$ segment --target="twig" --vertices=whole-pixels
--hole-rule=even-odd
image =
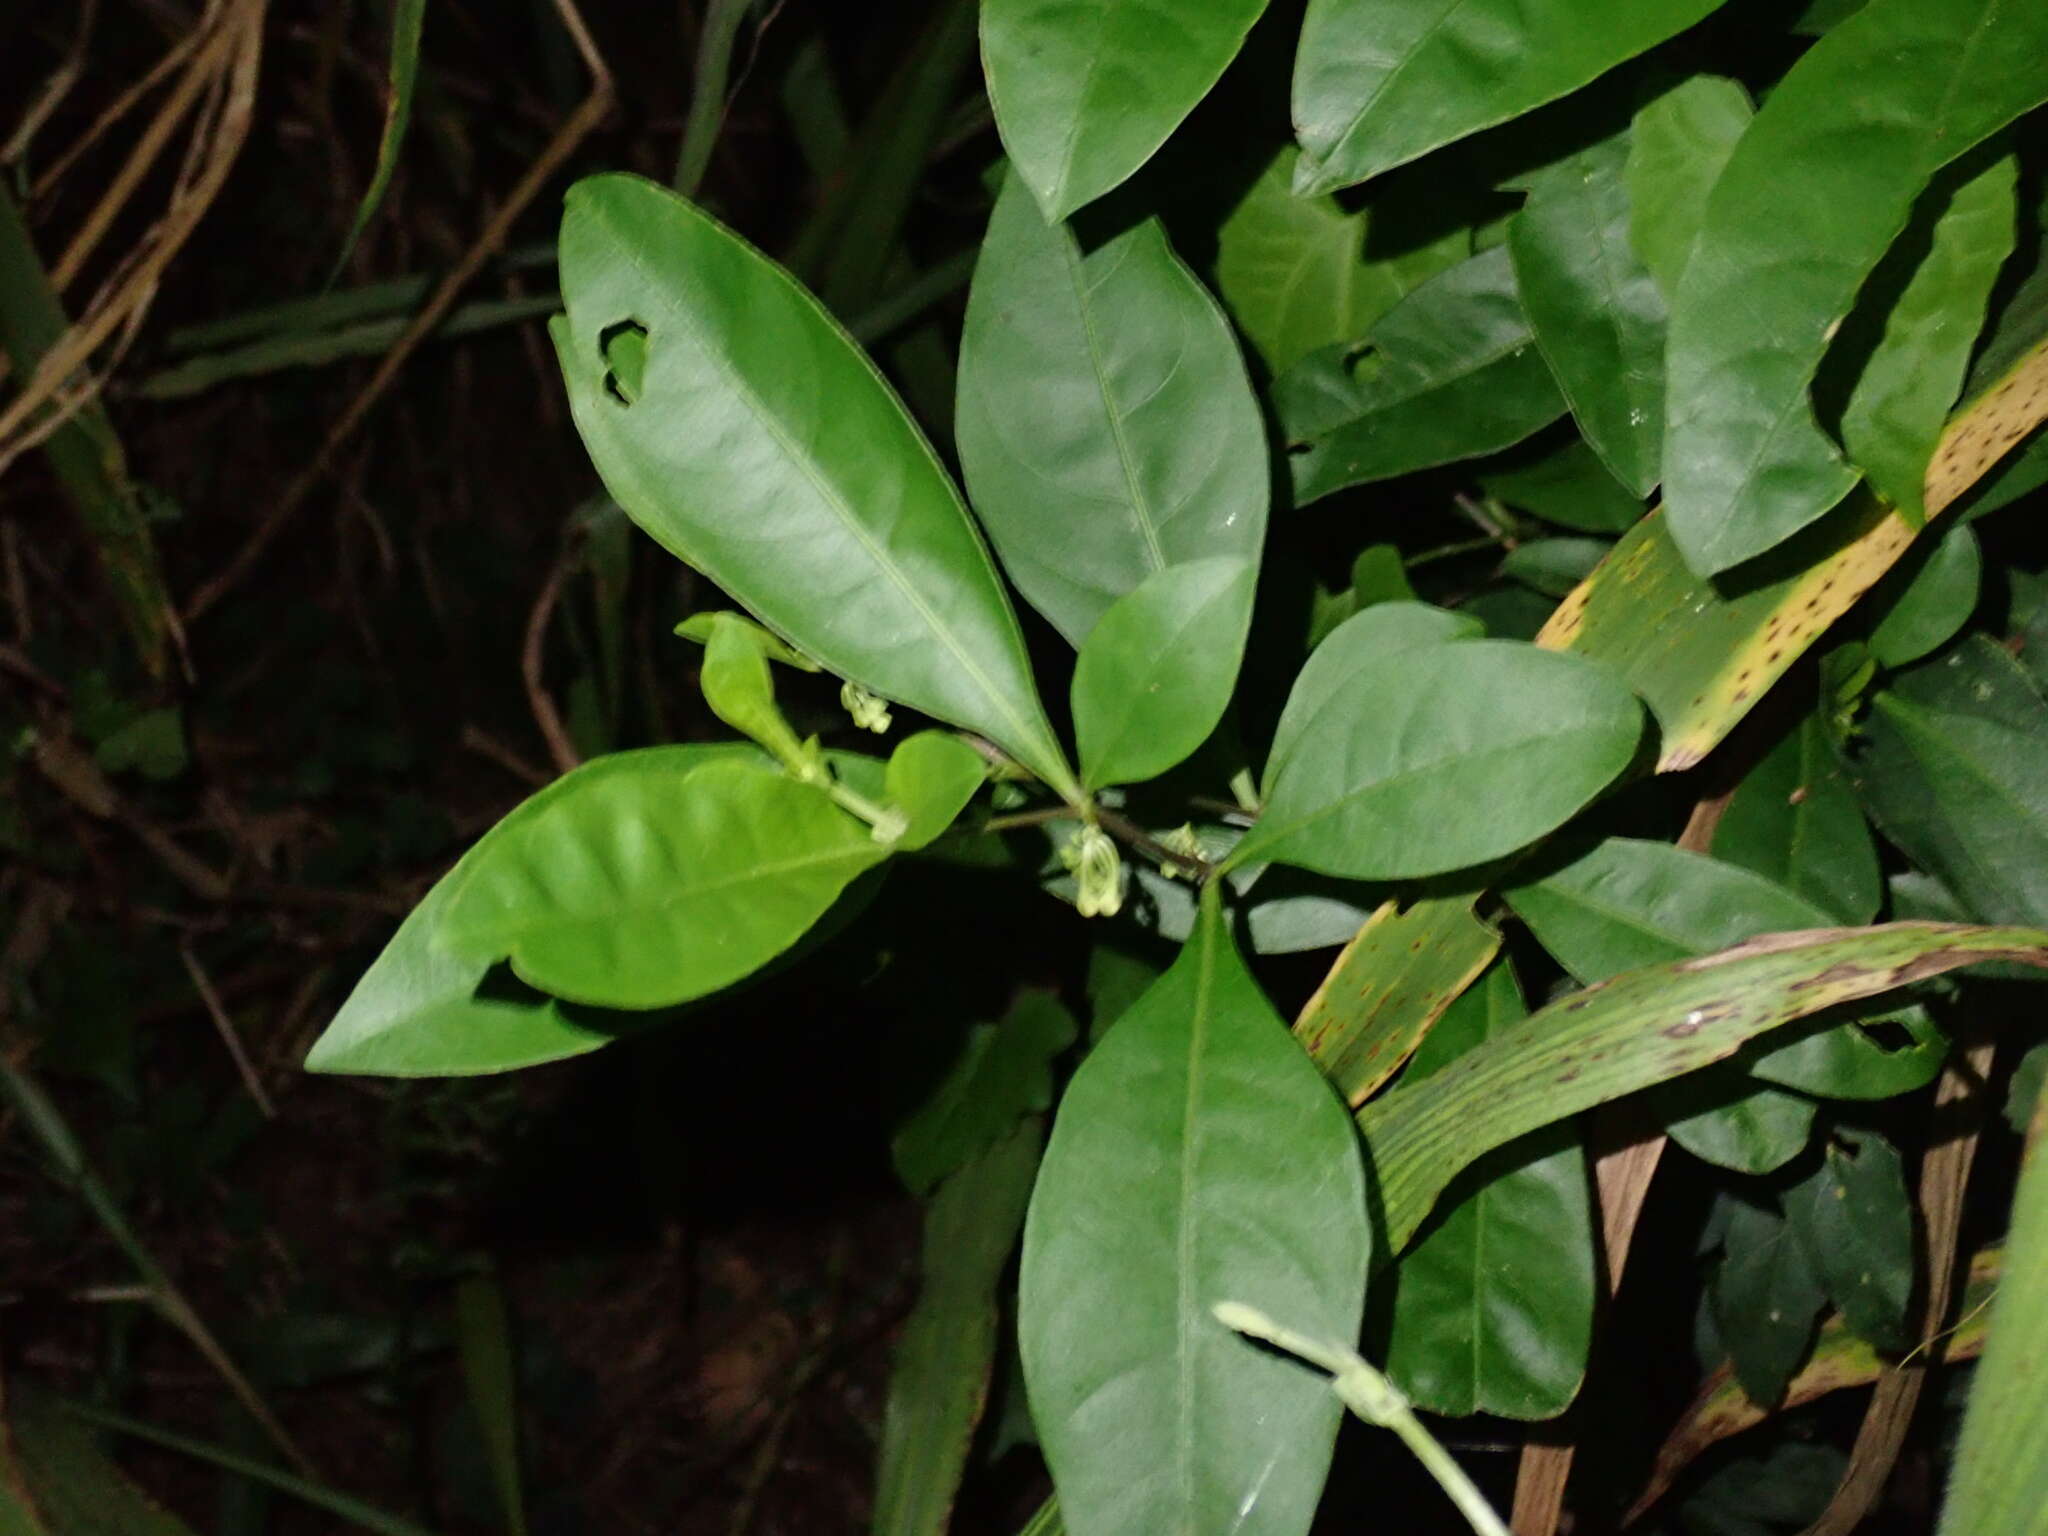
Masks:
[[[1171,864],[1196,880],[1207,880],[1214,867],[1205,859],[1169,848],[1152,837],[1136,824],[1119,813],[1098,807],[1094,817],[1104,829],[1160,864]]]
[[[250,1095],[266,1118],[276,1118],[276,1109],[243,1045],[235,1028],[207,974],[189,945],[181,943],[179,949],[181,959],[198,995],[211,1018]]]
[[[64,56],[41,88],[5,145],[0,147],[0,165],[13,164],[25,155],[36,133],[60,104],[81,76],[88,43],[97,18],[98,0],[80,0],[77,29]]]
[[[496,764],[524,783],[535,788],[545,787],[551,778],[549,774],[479,727],[472,723],[464,725],[461,742],[464,747]]]
[[[554,0],[557,12],[591,75],[591,90],[559,128],[465,254],[448,273],[329,432],[311,462],[290,485],[224,569],[201,587],[184,610],[186,623],[201,617],[244,580],[324,477],[341,445],[349,439],[390,387],[415,350],[436,328],[481,267],[503,247],[512,227],[564,161],[610,111],[614,97],[613,77],[593,44],[575,0]]]
[[[531,610],[522,649],[521,670],[530,709],[558,773],[565,774],[579,766],[581,759],[546,688],[543,675],[544,645],[549,622],[571,563],[571,552],[565,551],[554,564]]]

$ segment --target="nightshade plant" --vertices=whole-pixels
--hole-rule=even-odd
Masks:
[[[924,1296],[904,1332],[880,1460],[878,1530],[943,1530],[998,1351],[998,1294],[1021,1227],[1015,1325],[1032,1418],[1058,1493],[1033,1528],[1100,1536],[1308,1530],[1345,1403],[1407,1438],[1479,1529],[1501,1526],[1411,1410],[1553,1419],[1578,1395],[1593,1338],[1603,1229],[1613,1276],[1664,1136],[1718,1172],[1702,1337],[1760,1411],[1789,1396],[1846,1336],[1886,1363],[1856,1463],[1814,1528],[1845,1531],[1877,1497],[1947,1308],[1959,1198],[1865,1107],[1985,1071],[1946,972],[2048,968],[2048,580],[1981,545],[1975,523],[2048,479],[2048,291],[2040,104],[2048,97],[2048,6],[2011,0],[1824,0],[1793,10],[1683,0],[1311,0],[1297,30],[1290,115],[1220,211],[1195,196],[1169,142],[1213,88],[1280,112],[1258,58],[1263,0],[982,0],[985,81],[1005,152],[959,338],[955,476],[875,365],[798,281],[692,202],[628,174],[588,178],[567,196],[554,341],[578,429],[616,504],[738,606],[687,620],[707,705],[741,739],[618,752],[570,772],[494,826],[407,919],[311,1055],[313,1070],[414,1075],[499,1071],[592,1050],[651,1010],[683,1009],[817,946],[906,857],[1008,869],[1100,923],[1093,1044],[1042,994],[977,1030],[896,1139],[898,1168],[928,1205]],[[2048,1317],[2048,1159],[2035,1146],[1942,1525],[1956,1536],[2048,1531]],[[776,676],[823,671],[886,751],[830,750],[784,718]],[[1282,523],[1347,543],[1353,579],[1302,609],[1268,550]],[[1334,951],[1290,1033],[1247,957]],[[1553,1529],[1562,1454],[1531,1448],[1520,1530]],[[1163,969],[1130,958],[1134,931],[1179,946]],[[1403,557],[1418,516],[1450,542]],[[1356,1353],[1374,1297],[1379,1371]],[[1585,1137],[1616,1156],[1595,1191]],[[1046,622],[1030,645],[1012,592]]]

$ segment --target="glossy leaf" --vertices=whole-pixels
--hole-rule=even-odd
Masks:
[[[1842,1129],[1831,1137],[1818,1170],[1785,1196],[1786,1214],[1812,1265],[1851,1328],[1880,1347],[1900,1349],[1907,1347],[1907,1310],[1915,1279],[1913,1208],[1898,1149],[1878,1133]]]
[[[1052,1064],[1076,1039],[1075,1021],[1050,993],[1033,990],[1021,992],[1002,1021],[973,1026],[952,1069],[899,1127],[892,1140],[893,1161],[899,1177],[913,1193],[923,1196],[1009,1134],[1023,1117],[1050,1109],[1053,1097]]]
[[[1446,1011],[1467,990],[1500,950],[1500,934],[1475,914],[1470,898],[1427,896],[1404,907],[1389,900],[1357,931],[1297,1019],[1294,1031],[1321,1070],[1352,1106],[1362,1104],[1406,1062]]]
[[[1881,611],[1867,641],[1873,656],[1885,667],[1900,667],[1926,656],[1955,636],[1967,624],[1979,601],[1982,575],[1982,556],[1975,534],[1968,525],[1951,528],[1928,550],[1926,558]]]
[[[1311,0],[1295,62],[1292,117],[1305,154],[1296,189],[1306,194],[1356,183],[1564,95],[1696,22],[1717,7],[1718,0],[1384,0]]]
[[[1539,351],[1519,297],[1509,253],[1496,247],[1421,284],[1373,326],[1363,339],[1311,352],[1274,383],[1274,406],[1287,439],[1296,505],[1303,505],[1339,489],[1507,448],[1563,414],[1566,405]]]
[[[1788,1163],[1806,1149],[1818,1108],[1811,1099],[1759,1084],[1737,1067],[1715,1067],[1648,1091],[1645,1106],[1674,1142],[1699,1159],[1722,1168],[1753,1175],[1769,1173]]]
[[[1406,649],[1350,672],[1308,719],[1299,743],[1278,766],[1260,819],[1229,861],[1271,860],[1352,879],[1415,878],[1477,864],[1512,852],[1565,822],[1611,782],[1633,757],[1642,731],[1641,708],[1606,671],[1517,642],[1465,639]],[[1489,808],[1484,817],[1469,814],[1475,804]]]
[[[1255,564],[1236,557],[1215,557],[1159,569],[1103,614],[1080,647],[1072,684],[1073,715],[1083,783],[1088,789],[1145,781],[1172,768],[1196,750],[1217,726],[1232,695],[1250,621],[1257,571]]]
[[[607,1007],[641,1009],[668,1006],[720,989],[756,970],[803,936],[853,878],[888,854],[864,826],[834,805],[825,790],[739,760],[690,767],[654,750],[602,759],[560,781],[478,844],[451,893],[436,935],[451,956],[474,962],[507,958],[521,979],[560,998]]]
[[[1821,718],[1813,714],[1787,735],[1748,773],[1732,794],[1715,829],[1711,849],[1714,858],[1760,874],[1848,925],[1871,921],[1883,896],[1876,846]]]
[[[906,815],[909,825],[893,845],[895,851],[908,852],[925,847],[948,829],[987,779],[988,765],[981,755],[957,736],[929,730],[905,738],[892,753],[884,773],[884,794],[892,806]]]
[[[1564,445],[1531,462],[1494,472],[1481,479],[1486,493],[1504,503],[1558,525],[1588,533],[1623,533],[1644,515],[1643,501],[1624,488],[1581,438],[1574,436]]]
[[[1984,636],[1972,636],[1940,656],[1904,672],[1872,698],[1854,760],[1855,784],[1878,828],[1918,866],[1951,890],[1970,912],[2032,921],[2048,917],[2048,778],[2040,769],[2048,757],[2048,703],[2010,655]]]
[[[1827,1299],[1825,1286],[1789,1222],[1776,1210],[1732,1199],[1724,1236],[1724,1253],[1712,1279],[1711,1300],[1718,1330],[1730,1353],[1734,1372],[1749,1397],[1762,1406],[1777,1402],[1809,1352],[1818,1314]]]
[[[981,0],[981,42],[988,92],[1005,149],[1048,219],[1060,219],[1122,182],[1146,162],[1222,75],[1265,7],[1266,0],[1203,0],[1197,5],[1173,5],[1154,0]]]
[[[2039,1536],[2048,1531],[2048,1395],[2042,1391],[2041,1364],[2048,1356],[2048,1097],[2036,1107],[2012,1213],[2003,1278],[1991,1307],[1986,1348],[1974,1376],[1939,1531],[1944,1536]]]
[[[1638,496],[1646,496],[1658,481],[1664,409],[1665,300],[1631,245],[1631,206],[1626,176],[1631,147],[1625,134],[1588,147],[1545,169],[1530,182],[1527,204],[1509,224],[1508,241],[1520,294],[1536,339],[1587,442],[1621,482]]]
[[[1625,973],[1553,1003],[1421,1082],[1372,1100],[1357,1117],[1372,1156],[1390,1240],[1397,1250],[1414,1233],[1448,1182],[1473,1160],[1545,1124],[1726,1059],[1751,1038],[1782,1025],[1963,966],[1995,960],[2048,970],[2048,931],[1933,923],[1896,923],[1867,928],[1767,935],[1729,950]]]
[[[1671,533],[1692,569],[1711,575],[1770,549],[1838,504],[1858,479],[1817,424],[1807,393],[1835,328],[1847,316],[1862,285],[1908,220],[1915,200],[1936,173],[2048,95],[2048,10],[1996,0],[1874,0],[1807,51],[1774,90],[1739,143],[1707,200],[1702,228],[1671,308],[1664,483]]]
[[[1479,1160],[1462,1178],[1463,1198],[1449,1202],[1397,1265],[1387,1372],[1420,1408],[1460,1417],[1482,1411],[1519,1419],[1550,1418],[1569,1406],[1583,1377],[1592,1330],[1595,1266],[1588,1170],[1575,1129],[1560,1124]],[[1527,1014],[1511,970],[1503,963],[1450,1007],[1417,1052],[1405,1080],[1420,1080]]]
[[[1089,1053],[1064,1095],[1027,1218],[1020,1287],[1020,1342],[1034,1419],[1068,1521],[1093,1536],[1185,1531],[1295,1536],[1307,1532],[1331,1453],[1339,1405],[1323,1379],[1294,1362],[1247,1348],[1209,1313],[1216,1301],[1252,1297],[1321,1338],[1354,1339],[1359,1326],[1369,1239],[1362,1168],[1343,1110],[1234,954],[1212,887],[1196,932],[1176,963]]]
[[[1997,275],[2016,238],[2017,161],[2004,155],[1956,184],[1953,176],[1940,180],[1893,259],[1919,258],[1884,316],[1882,334],[1856,380],[1839,425],[1842,445],[1850,460],[1867,475],[1874,489],[1916,526],[1926,520],[1925,478],[1948,416],[1961,390]],[[1925,245],[1913,238],[1923,220],[1932,224]]]
[[[1065,225],[1047,225],[1013,176],[998,199],[975,271],[962,341],[956,435],[974,505],[1019,590],[1078,647],[1110,605],[1168,566],[1224,555],[1256,564],[1264,538],[1270,477],[1264,427],[1228,323],[1214,300],[1173,253],[1159,224],[1147,220],[1085,255]]]
[[[932,451],[871,365],[812,296],[766,258],[681,198],[636,176],[602,175],[571,188],[561,235],[561,276],[568,313],[551,326],[577,426],[612,497],[661,544],[714,580],[789,643],[870,691],[989,737],[1061,792],[1079,793],[1038,702],[1020,632],[985,547]],[[644,391],[627,405],[608,382],[607,351],[637,331],[646,341]]]
[[[944,1536],[985,1403],[1000,1333],[996,1289],[1016,1241],[1038,1163],[1043,1132],[1038,1120],[1015,1122],[1008,1132],[949,1177],[926,1207],[919,1295],[896,1344],[884,1414],[872,1527],[877,1536]]]
[[[1661,93],[1636,112],[1630,134],[1626,184],[1631,209],[1630,242],[1667,300],[1675,294],[1697,236],[1707,196],[1754,114],[1748,92],[1736,81],[1713,75],[1692,75]]]
[[[1369,668],[1397,652],[1447,641],[1479,637],[1484,631],[1471,617],[1421,603],[1396,601],[1373,604],[1337,626],[1316,647],[1297,676],[1275,731],[1268,759],[1266,782],[1270,787],[1284,761],[1303,740],[1312,723],[1343,685],[1360,670]]]

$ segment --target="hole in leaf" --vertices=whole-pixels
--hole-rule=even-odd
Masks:
[[[1857,1027],[1872,1043],[1889,1054],[1913,1048],[1918,1044],[1917,1038],[1903,1022],[1895,1018],[1883,1018],[1874,1020],[1858,1021]]]
[[[631,406],[642,395],[649,344],[647,327],[635,320],[624,320],[608,327],[600,335],[600,348],[608,371],[604,382],[607,393],[624,405]]]
[[[1360,343],[1349,349],[1343,354],[1343,366],[1354,379],[1377,371],[1379,347],[1370,341]]]

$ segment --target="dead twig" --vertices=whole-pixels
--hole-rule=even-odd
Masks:
[[[544,645],[549,623],[573,559],[572,551],[565,550],[554,564],[531,611],[525,635],[521,663],[522,676],[532,714],[558,773],[565,774],[579,766],[581,759],[546,688],[543,675]]]
[[[181,943],[179,949],[181,960],[205,1009],[211,1018],[248,1092],[266,1118],[276,1118],[276,1109],[241,1041],[238,1033],[210,979],[189,944]]]

